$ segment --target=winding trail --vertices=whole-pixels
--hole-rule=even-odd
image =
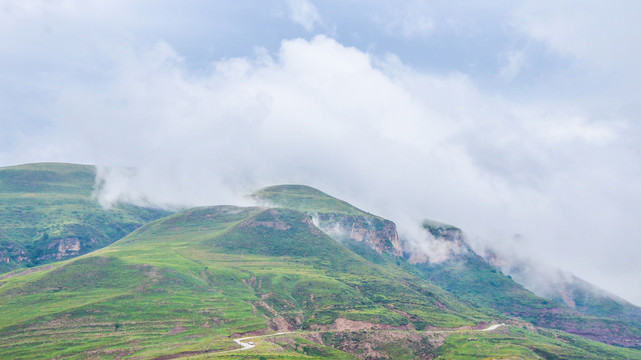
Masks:
[[[287,334],[297,333],[296,331],[293,331],[289,332],[281,332],[274,334],[263,335],[234,339],[232,340],[243,348],[232,350],[230,351],[241,351],[250,349],[256,346],[253,342],[243,342],[246,340],[255,339],[259,338],[272,337]]]
[[[155,360],[166,360],[205,354],[220,354],[248,350],[254,348],[255,344],[252,342],[246,340],[265,338],[297,333],[309,333],[311,332],[297,331],[291,331],[287,332],[281,332],[272,334],[237,338],[232,340],[242,348],[222,351],[213,351],[209,350],[197,351],[189,351],[161,356],[154,359]],[[502,323],[491,325],[484,329],[472,330],[480,332],[491,331],[503,326],[507,325]],[[434,330],[430,331],[424,331],[422,332],[435,333],[453,333],[461,330]]]
[[[505,326],[505,324],[501,323],[503,324],[498,324],[492,325],[487,328],[480,330],[481,331],[491,331],[496,329],[502,326]]]
[[[255,344],[252,342],[245,342],[246,340],[263,338],[296,333],[302,333],[299,331],[292,331],[288,332],[281,332],[273,334],[255,336],[233,339],[234,342],[242,347],[239,349],[235,349],[228,352],[237,351],[241,351],[250,349],[255,347]],[[482,332],[491,331],[495,330],[500,327],[505,326],[502,322],[501,324],[496,324],[486,327],[488,328],[476,330]],[[440,331],[434,331],[437,332],[455,332],[458,330],[442,330]]]

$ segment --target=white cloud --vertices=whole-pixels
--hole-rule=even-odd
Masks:
[[[317,24],[322,24],[322,19],[315,5],[311,1],[307,0],[286,0],[289,8],[289,14],[290,20],[304,27],[308,31],[312,31]]]
[[[514,79],[522,70],[527,64],[526,57],[524,51],[511,50],[503,54],[504,60],[504,64],[501,68],[499,72],[499,76],[505,80],[510,81]]]
[[[523,2],[516,10],[512,21],[514,26],[528,36],[544,43],[551,50],[561,55],[570,57],[591,73],[603,74],[607,76],[617,76],[616,81],[632,80],[637,83],[641,78],[638,65],[641,60],[641,33],[638,29],[638,20],[641,15],[641,3],[636,1],[619,0],[604,2],[596,0],[583,1],[577,0],[560,2],[550,1],[529,0]]]
[[[426,37],[434,30],[434,20],[425,14],[420,13],[408,12],[394,24],[392,26],[398,28],[403,36],[407,38],[422,37]]]
[[[433,32],[435,27],[435,22],[428,6],[423,2],[412,1],[408,3],[396,3],[392,6],[388,7],[386,13],[375,16],[375,21],[385,28],[388,33],[401,36],[407,39],[421,38],[425,38]]]

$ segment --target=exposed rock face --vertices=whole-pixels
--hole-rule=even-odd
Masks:
[[[57,259],[71,255],[77,255],[81,248],[79,239],[75,238],[66,238],[58,240],[58,248],[58,252],[56,255]],[[51,245],[55,246],[55,242]]]
[[[90,250],[92,245],[96,244],[96,240],[92,238],[86,239],[73,238],[69,237],[70,238],[64,238],[56,239],[50,242],[47,247],[49,251],[36,259],[38,262],[55,260],[57,261],[77,256]]]
[[[319,228],[332,237],[338,240],[343,240],[350,239],[357,242],[363,242],[371,248],[380,253],[384,252],[389,253],[395,256],[402,256],[402,251],[395,224],[391,221],[379,218],[328,213],[322,213],[314,216],[315,223]]]
[[[21,244],[14,243],[8,242],[10,243],[4,243],[1,245],[2,249],[0,252],[0,264],[6,264],[15,263],[19,264],[26,263],[31,263],[26,250]]]
[[[83,239],[72,237],[65,237],[67,238],[50,239],[44,250],[38,253],[32,250],[28,251],[22,244],[12,243],[3,243],[0,252],[0,265],[8,265],[7,270],[10,270],[27,266],[33,266],[43,262],[63,260],[80,255],[89,251],[98,243],[94,238]]]

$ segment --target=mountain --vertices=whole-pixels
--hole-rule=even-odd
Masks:
[[[339,213],[330,204],[348,204],[303,187],[302,196],[327,205],[323,214],[335,214],[322,224],[348,226],[337,241],[316,225],[322,222],[312,215],[310,201],[306,212],[290,208],[215,206],[190,209],[147,223],[111,245],[77,257],[0,275],[0,358],[21,359],[173,359],[177,358],[266,359],[446,359],[488,358],[619,359],[641,358],[641,351],[614,347],[558,331],[539,329],[519,319],[506,317],[492,309],[464,303],[454,295],[433,284],[419,270],[395,252],[392,230],[377,227],[387,221],[365,212],[345,208]],[[350,234],[369,234],[367,238]],[[293,187],[282,188],[297,193]]]
[[[385,253],[402,257],[430,281],[455,295],[458,299],[475,308],[493,310],[495,314],[519,318],[538,326],[561,330],[613,345],[641,348],[641,333],[638,326],[631,322],[638,314],[633,307],[600,303],[592,309],[610,309],[592,312],[586,307],[572,308],[535,294],[504,274],[478,254],[468,245],[461,230],[454,226],[426,219],[423,225],[426,238],[432,238],[428,251],[409,241],[399,240],[394,223],[363,211],[313,188],[297,185],[280,185],[261,190],[251,195],[256,199],[272,205],[293,208],[305,212],[318,219],[319,227],[327,233],[361,255],[366,256],[367,251],[357,246],[361,242],[384,256]],[[367,241],[362,241],[360,236],[354,236],[354,229],[363,229],[371,234]],[[376,231],[382,222],[391,223],[386,227],[395,233],[390,236],[390,231]],[[392,238],[394,246],[385,246]],[[582,297],[591,300],[595,304],[595,297]],[[585,304],[590,300],[579,303]]]
[[[0,274],[15,269],[71,258],[105,246],[119,239],[147,222],[166,216],[170,212],[122,204],[108,210],[102,208],[93,196],[96,173],[95,167],[82,165],[55,163],[40,163],[0,168]]]
[[[584,280],[572,275],[565,274],[560,276],[559,282],[554,283],[554,292],[544,294],[546,297],[566,305],[583,313],[601,317],[611,318],[629,322],[641,329],[641,308],[613,294],[603,290]]]
[[[599,317],[603,317],[625,321],[641,329],[641,308],[570,273],[558,270],[550,270],[536,264],[529,260],[517,258],[513,256],[509,259],[499,255],[496,250],[486,249],[484,256],[490,263],[508,273],[517,281],[541,296],[567,306],[582,313]]]
[[[473,307],[494,309],[499,314],[517,317],[541,327],[561,330],[605,343],[628,347],[641,348],[641,333],[639,326],[635,324],[636,318],[631,316],[621,307],[611,307],[609,311],[592,311],[587,307],[570,307],[562,303],[538,296],[518,283],[474,252],[466,242],[461,230],[453,226],[428,221],[424,223],[424,230],[432,235],[435,241],[450,245],[446,247],[448,253],[439,262],[431,261],[425,257],[418,257],[412,253],[406,253],[406,258],[432,282],[455,295],[465,303]]]
[[[221,206],[194,209],[145,225],[114,244],[75,259],[14,273],[0,281],[0,307],[4,315],[0,320],[0,357],[25,356],[37,345],[43,357],[83,357],[96,351],[100,354],[116,353],[147,358],[187,351],[205,351],[233,348],[234,344],[228,337],[237,334],[262,334],[270,331],[305,330],[375,329],[404,330],[462,326],[473,327],[491,320],[488,316],[464,306],[441,289],[400,268],[374,264],[355,254],[320,231],[306,214],[288,209],[245,208]]]

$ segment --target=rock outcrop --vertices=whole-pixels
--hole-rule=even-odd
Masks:
[[[350,239],[357,242],[362,242],[379,253],[385,252],[397,256],[402,256],[402,250],[395,224],[391,221],[376,217],[371,217],[330,213],[321,213],[312,216],[316,225],[327,234],[339,241]]]

